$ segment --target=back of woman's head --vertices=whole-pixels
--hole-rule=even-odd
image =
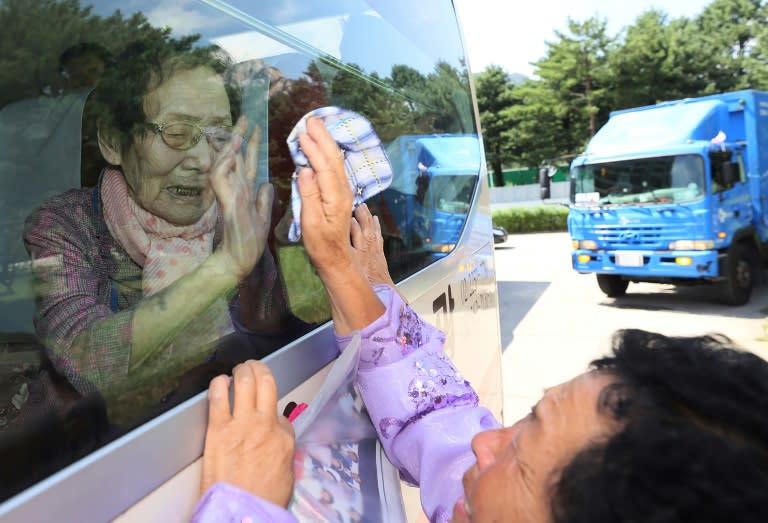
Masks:
[[[558,522],[645,522],[662,523],[700,521],[725,522],[768,522],[768,363],[755,355],[735,348],[727,338],[720,336],[673,338],[638,330],[626,330],[615,333],[613,355],[593,362],[594,367],[614,372],[623,391],[620,403],[614,410],[623,425],[615,435],[580,452],[562,472],[553,492],[553,521]]]

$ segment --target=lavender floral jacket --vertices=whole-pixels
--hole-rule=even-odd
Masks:
[[[475,461],[470,446],[472,437],[479,432],[500,426],[488,409],[478,407],[478,398],[474,390],[455,368],[443,351],[444,334],[418,317],[389,286],[378,286],[375,291],[386,306],[386,313],[361,331],[362,342],[358,384],[366,406],[378,432],[380,440],[389,458],[399,469],[403,478],[420,486],[422,506],[432,522],[447,522],[451,517],[453,506],[462,495],[462,476]],[[193,518],[194,523],[221,522],[246,523],[293,523],[297,521],[287,511],[230,485],[219,483],[210,488],[197,505]],[[336,337],[342,350],[350,341],[351,337]]]

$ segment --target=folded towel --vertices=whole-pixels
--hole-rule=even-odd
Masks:
[[[306,133],[306,121],[310,116],[321,119],[344,155],[345,170],[354,196],[353,209],[372,196],[381,192],[389,186],[392,180],[392,168],[380,140],[369,121],[359,114],[339,107],[323,107],[306,114],[295,126],[287,138],[287,143],[293,160],[296,166],[292,182],[291,203],[293,218],[288,235],[290,241],[297,242],[301,235],[300,225],[301,203],[297,180],[297,175],[300,168],[311,167],[299,144],[299,135]]]

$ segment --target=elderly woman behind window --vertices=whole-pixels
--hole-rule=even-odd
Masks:
[[[98,147],[106,164],[95,188],[73,189],[46,202],[27,219],[24,241],[40,271],[35,327],[55,368],[82,394],[98,390],[108,396],[127,387],[150,386],[153,400],[175,389],[174,378],[213,357],[214,348],[224,336],[234,336],[249,357],[263,357],[264,351],[252,337],[279,332],[288,315],[277,269],[267,246],[273,190],[268,183],[255,188],[259,134],[255,128],[245,149],[243,139],[249,127],[245,116],[236,119],[238,108],[236,92],[226,86],[222,74],[229,64],[209,48],[191,48],[191,42],[164,38],[132,44],[105,73],[94,95],[92,110],[98,125]]]

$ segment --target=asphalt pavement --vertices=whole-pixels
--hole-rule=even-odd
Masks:
[[[590,361],[608,352],[612,333],[621,328],[639,328],[669,335],[695,335],[717,332],[727,335],[743,348],[754,351],[768,360],[768,284],[755,289],[750,303],[737,308],[718,303],[712,286],[679,287],[660,284],[630,284],[626,296],[619,299],[608,298],[599,290],[594,275],[577,274],[570,266],[570,241],[567,233],[510,235],[507,242],[496,246],[495,257],[500,306],[504,389],[504,423],[508,425],[525,415],[541,395],[543,389],[569,379],[587,369]]]

